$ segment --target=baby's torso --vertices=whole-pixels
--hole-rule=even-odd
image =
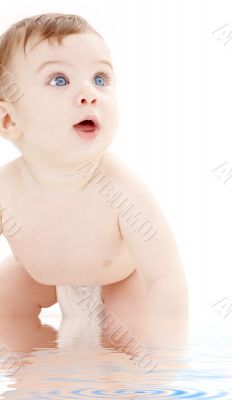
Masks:
[[[3,233],[16,259],[23,265],[33,278],[41,283],[51,285],[79,284],[104,285],[124,279],[134,271],[135,267],[128,249],[120,234],[118,223],[118,216],[115,209],[108,204],[90,182],[80,195],[72,195],[62,198],[48,196],[40,191],[33,188],[25,182],[17,169],[17,159],[2,168],[0,177],[2,186],[0,192],[0,200],[1,204]]]

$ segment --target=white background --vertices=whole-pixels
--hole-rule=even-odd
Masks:
[[[0,22],[0,33],[4,32],[10,24],[24,17],[45,12],[59,12],[79,14],[86,18],[105,39],[111,51],[117,78],[120,119],[119,131],[111,147],[114,152],[136,170],[148,184],[166,216],[175,234],[178,244],[189,286],[191,319],[196,327],[204,320],[212,321],[215,327],[229,329],[232,325],[231,318],[218,314],[212,304],[227,296],[229,301],[231,290],[231,257],[232,215],[231,211],[232,191],[229,186],[230,180],[225,185],[223,176],[217,177],[220,171],[212,172],[218,165],[228,162],[227,173],[232,165],[231,149],[232,113],[232,40],[225,45],[226,38],[232,29],[232,1],[198,0],[132,0],[117,1],[113,0],[52,1],[48,2],[23,0],[16,2],[8,0],[1,9]],[[0,138],[0,164],[3,165],[19,155],[18,150],[4,140]],[[5,238],[0,238],[0,259],[4,259],[10,250]],[[55,306],[48,310],[43,310],[42,315],[51,315],[60,310]],[[227,30],[222,36],[223,30],[212,32],[227,24]]]

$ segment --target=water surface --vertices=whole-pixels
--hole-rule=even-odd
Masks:
[[[149,340],[143,344],[148,351],[135,354],[131,351],[127,351],[127,347],[119,349],[109,343],[102,342],[96,334],[96,326],[87,321],[57,319],[53,318],[42,323],[39,319],[21,319],[15,320],[1,319],[0,324],[1,349],[0,356],[0,399],[9,399],[25,400],[34,399],[80,399],[177,399],[232,399],[232,340],[229,335],[216,335],[211,331],[205,335],[188,336],[186,340],[165,344],[161,341],[153,343]]]

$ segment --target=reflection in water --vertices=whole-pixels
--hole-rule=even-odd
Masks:
[[[1,352],[0,357],[1,378],[0,382],[3,399],[44,399],[108,399],[112,398],[125,399],[173,399],[193,397],[199,399],[212,398],[232,398],[231,393],[228,389],[231,381],[231,367],[228,363],[232,358],[227,355],[227,369],[221,369],[223,364],[219,356],[223,354],[222,346],[216,354],[216,348],[207,347],[206,343],[199,342],[190,344],[186,336],[164,335],[165,341],[161,341],[161,331],[153,340],[141,328],[141,320],[138,324],[138,335],[139,339],[153,355],[158,362],[155,368],[148,372],[146,368],[138,367],[138,353],[133,359],[133,348],[128,353],[128,348],[124,351],[118,340],[113,344],[105,330],[100,330],[96,323],[83,317],[76,318],[64,318],[59,320],[59,326],[57,330],[49,325],[42,325],[39,318],[31,319],[23,318],[15,319],[1,318],[0,323]],[[10,363],[3,363],[7,353],[19,358],[20,366],[14,371],[9,367]],[[136,325],[132,333],[136,333]]]

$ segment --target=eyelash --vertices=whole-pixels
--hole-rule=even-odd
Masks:
[[[65,77],[69,84],[70,84],[70,80],[68,78],[63,72],[57,72],[53,74],[48,78],[47,83],[48,83],[53,79],[61,75]],[[112,78],[111,77],[108,73],[104,72],[98,72],[95,76],[101,75],[102,76],[105,78],[107,84],[110,84],[112,82]],[[104,86],[106,85],[102,86],[102,87],[106,87]],[[58,85],[57,87],[59,87]],[[62,87],[61,85],[60,87]],[[64,85],[63,87],[65,87]]]

